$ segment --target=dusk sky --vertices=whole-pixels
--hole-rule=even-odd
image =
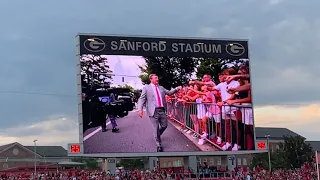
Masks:
[[[0,145],[13,142],[19,142],[24,145],[32,145],[34,139],[38,139],[38,145],[61,145],[65,147],[70,142],[78,142],[76,59],[76,45],[75,36],[79,33],[91,33],[191,37],[249,39],[250,57],[251,66],[256,126],[286,127],[304,136],[309,140],[320,140],[320,132],[318,128],[320,124],[320,85],[319,81],[320,23],[320,0],[311,0],[307,2],[299,0],[244,0],[240,1],[206,0],[199,1],[183,0],[171,1],[167,0],[157,1],[144,0],[132,1],[119,0],[115,1],[97,0],[89,2],[84,0],[54,1],[46,1],[34,0],[30,1],[16,0],[0,1],[0,42],[1,52],[0,80],[1,84],[0,91]],[[129,67],[130,63],[123,63],[125,69]]]

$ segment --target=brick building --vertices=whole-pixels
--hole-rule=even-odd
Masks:
[[[35,159],[37,163],[37,166],[48,165],[56,165],[61,162],[69,162],[72,160],[67,155],[67,150],[60,146],[36,146],[36,153],[34,150],[34,146],[24,146],[16,142],[0,146],[0,170],[4,170],[11,169],[18,167],[33,167],[35,164]]]

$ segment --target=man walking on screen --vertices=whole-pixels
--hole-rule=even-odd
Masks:
[[[171,95],[179,91],[182,87],[180,86],[171,90],[170,91],[161,86],[159,86],[158,77],[156,74],[150,74],[149,77],[151,83],[143,88],[142,93],[138,101],[138,113],[141,118],[142,118],[143,114],[143,107],[145,104],[147,113],[153,126],[155,130],[155,132],[154,132],[157,148],[157,152],[163,152],[163,149],[161,143],[161,136],[167,127],[168,122],[166,112],[165,114],[166,108],[165,94],[166,95]]]

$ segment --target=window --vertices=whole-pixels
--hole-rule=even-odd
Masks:
[[[210,158],[209,163],[210,166],[214,166],[214,158]]]
[[[207,162],[207,158],[203,158],[202,160],[203,164],[205,162]]]
[[[173,161],[173,167],[177,167],[177,161]]]
[[[247,166],[247,158],[243,158],[243,165],[246,166]]]
[[[178,160],[179,167],[183,166],[182,165],[182,161],[180,160]]]
[[[217,165],[220,166],[221,164],[221,157],[218,157],[217,160]]]
[[[169,161],[167,167],[172,167],[172,163],[170,162]]]
[[[167,163],[165,163],[162,165],[166,168],[167,167]]]
[[[237,158],[237,165],[241,166],[242,164],[242,159],[241,158]]]
[[[173,162],[173,166],[176,167],[181,167],[182,165],[182,161],[181,160],[177,160]]]
[[[200,164],[201,164],[201,158],[199,157],[197,157],[197,163]]]
[[[278,149],[279,151],[280,147],[277,143],[276,148],[277,151]]]

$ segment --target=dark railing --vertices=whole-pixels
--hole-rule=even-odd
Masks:
[[[254,139],[253,116],[253,110],[251,104],[247,103],[243,104],[231,105],[224,104],[219,106],[215,103],[180,102],[176,100],[167,103],[167,111],[169,118],[173,120],[181,125],[181,130],[190,135],[196,138],[200,138],[222,150],[235,150],[239,149],[244,150],[254,150]],[[236,143],[237,147],[234,147]]]

